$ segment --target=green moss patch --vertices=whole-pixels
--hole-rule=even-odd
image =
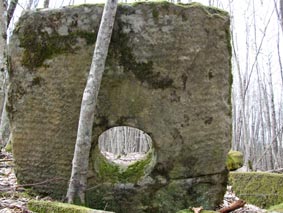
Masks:
[[[279,174],[268,173],[258,172],[247,172],[245,173],[231,172],[229,177],[229,181],[233,188],[233,190],[237,196],[243,199],[249,203],[253,204],[262,208],[268,208],[268,207],[282,203],[283,197],[283,175]]]
[[[124,166],[113,163],[108,160],[97,150],[94,152],[96,152],[94,161],[95,163],[95,170],[98,174],[98,176],[101,180],[102,181],[108,181],[112,183],[117,183],[119,182],[124,183],[128,182],[135,183],[141,179],[141,178],[147,174],[149,169],[152,168],[155,161],[155,160],[152,148],[144,158],[133,163],[128,166]]]
[[[237,151],[230,150],[232,151],[229,151],[226,162],[226,165],[229,171],[233,171],[243,166],[243,154],[241,152]]]
[[[12,153],[13,149],[12,151],[12,144],[10,140],[7,145],[5,147],[5,151],[11,153]]]
[[[172,5],[174,4],[167,1],[161,0],[156,0],[154,1],[149,1],[145,2],[143,1],[139,1],[131,3],[129,4],[132,5],[134,7],[138,6],[139,5],[149,5],[155,7],[153,6],[159,5],[159,6],[168,8],[170,4]]]
[[[80,206],[69,204],[57,202],[45,201],[40,201],[32,200],[28,202],[28,209],[35,212],[40,213],[101,213],[105,212],[106,213],[106,211],[104,211],[96,210]]]
[[[283,203],[281,203],[281,204],[273,206],[268,209],[268,212],[272,213],[273,212],[279,213],[283,213]]]
[[[25,36],[20,36],[20,46],[24,48],[24,53],[22,59],[22,64],[29,68],[38,67],[42,66],[44,60],[49,59],[59,54],[68,53],[74,53],[75,50],[74,47],[77,42],[77,38],[83,38],[86,40],[87,44],[91,44],[95,43],[96,38],[96,34],[92,33],[79,31],[80,32],[75,32],[65,36],[61,36],[56,33],[50,34],[41,32],[35,33],[29,33],[19,34]],[[29,29],[24,29],[27,30]]]
[[[96,32],[92,32],[82,31],[74,28],[74,30],[69,30],[66,35],[60,35],[58,31],[58,25],[59,21],[62,17],[62,13],[58,10],[59,11],[55,12],[48,16],[45,16],[43,12],[38,11],[33,13],[32,15],[28,14],[23,15],[20,20],[19,23],[15,29],[15,34],[19,34],[19,46],[23,48],[22,64],[26,67],[31,69],[42,66],[44,60],[49,59],[57,55],[67,53],[74,53],[78,47],[76,45],[78,42],[78,38],[82,38],[85,39],[88,45],[94,44],[96,40]],[[37,22],[32,21],[33,19],[42,20]],[[69,25],[65,27],[71,28]]]

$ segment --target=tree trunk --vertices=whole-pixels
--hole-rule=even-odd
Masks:
[[[279,151],[277,137],[277,130],[276,115],[274,99],[274,95],[272,77],[272,66],[270,61],[269,63],[269,81],[268,81],[270,93],[270,101],[271,119],[271,136],[274,149],[274,159],[275,167],[272,169],[280,168],[281,165],[279,165],[278,158]]]
[[[25,9],[28,10],[30,10],[32,6],[33,2],[33,0],[29,0],[27,5]]]
[[[5,73],[7,72],[7,68],[6,51],[7,45],[6,41],[7,37],[7,27],[6,16],[5,16],[7,9],[6,1],[2,0],[0,2],[0,48],[0,88],[1,92],[0,97],[0,113],[2,113],[4,105],[5,95]],[[0,149],[2,145],[5,146],[1,136],[0,137]],[[3,120],[0,120],[0,122],[1,124]],[[1,114],[0,116],[1,118]]]
[[[3,146],[4,146],[8,143],[10,132],[8,118],[6,110],[7,94],[6,96],[9,79],[7,67],[7,60],[6,56],[7,44],[7,28],[8,28],[14,14],[18,1],[19,0],[12,0],[9,5],[8,10],[7,9],[6,1],[2,0],[1,2],[0,11],[1,17],[0,32],[1,36],[0,40],[0,66],[1,72],[0,76],[1,80],[0,79],[1,92],[0,111],[1,115],[0,126],[0,140]],[[5,15],[7,11],[7,18]]]
[[[17,5],[18,4],[18,0],[12,0],[9,5],[7,13],[7,27],[9,27],[10,22],[12,18]]]
[[[108,49],[111,37],[116,14],[117,4],[117,0],[107,0],[105,5],[99,30],[91,66],[86,86],[84,91],[81,105],[81,109],[78,128],[77,137],[72,165],[72,171],[68,191],[66,197],[69,203],[73,203],[75,198],[79,197],[81,203],[85,204],[85,193],[87,181],[87,176],[89,156],[91,145],[92,133],[92,129],[97,98],[104,70],[105,62],[108,53]]]
[[[49,0],[44,0],[44,8],[49,8]]]
[[[4,146],[8,143],[10,134],[9,122],[6,110],[7,94],[6,96],[9,80],[7,64],[7,58],[6,54],[7,48],[7,29],[13,17],[16,7],[18,3],[18,0],[12,0],[9,5],[8,10],[7,9],[6,1],[2,0],[4,1],[1,1],[0,11],[1,17],[0,32],[1,36],[0,40],[0,67],[1,71],[0,76],[0,84],[1,88],[0,101],[0,118],[1,116],[0,125],[0,140],[3,146]],[[7,14],[7,16],[4,15]]]

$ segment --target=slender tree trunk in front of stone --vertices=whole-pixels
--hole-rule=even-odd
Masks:
[[[86,86],[83,95],[80,114],[79,123],[72,167],[72,171],[69,186],[67,193],[67,199],[69,203],[73,203],[76,197],[80,198],[81,203],[85,203],[85,193],[87,181],[87,176],[89,156],[91,145],[92,131],[95,109],[98,94],[104,70],[105,65],[105,61],[108,53],[108,49],[112,33],[117,7],[117,0],[107,0],[105,5],[99,30],[91,66]]]
[[[283,0],[280,0],[280,11],[281,19],[281,23],[282,33],[283,31]]]
[[[5,17],[6,11],[6,7],[5,0],[1,0],[0,3],[0,69],[1,73],[4,73],[6,70],[6,59],[5,55],[6,47],[6,40],[7,36],[6,29],[7,24],[6,21],[6,15]]]

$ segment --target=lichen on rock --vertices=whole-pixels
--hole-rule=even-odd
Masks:
[[[114,212],[107,211],[103,211],[87,208],[86,207],[69,204],[57,202],[46,201],[30,200],[28,203],[28,209],[38,213],[48,213],[46,212],[55,213],[65,213],[63,212],[70,213],[112,213]]]

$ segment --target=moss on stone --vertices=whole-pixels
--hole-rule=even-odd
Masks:
[[[95,213],[97,212],[98,213],[102,211],[96,211],[96,210],[80,206],[69,204],[57,202],[45,201],[30,200],[28,203],[28,209],[34,212],[41,213]]]
[[[158,8],[153,8],[152,13],[153,18],[158,19],[159,13],[160,12],[156,9]]]
[[[131,3],[129,4],[132,5],[134,7],[138,6],[139,5],[147,5],[154,6],[158,5],[168,8],[168,7],[171,3],[172,6],[174,4],[167,1],[161,0],[157,0],[155,1],[149,1],[143,2],[145,1],[139,1]]]
[[[253,204],[260,207],[265,208],[282,203],[283,197],[283,175],[281,174],[266,173],[260,172],[248,172],[244,173],[236,172],[231,172],[229,177],[229,181],[233,188],[233,191],[242,199],[243,199],[249,203]]]
[[[271,206],[267,211],[267,212],[272,213],[283,213],[283,203],[273,206]]]
[[[128,45],[129,41],[128,35],[122,32],[122,26],[120,21],[119,30],[113,33],[111,43],[110,42],[109,58],[115,58],[119,60],[119,64],[123,66],[125,72],[132,72],[137,79],[142,82],[146,82],[149,86],[155,89],[165,89],[169,87],[172,87],[173,83],[172,79],[168,77],[164,77],[160,76],[160,73],[155,73],[153,69],[153,61],[143,62],[138,62],[136,58],[132,52],[132,48]]]
[[[90,45],[95,44],[97,36],[97,34],[93,32],[82,31],[79,31],[75,32],[71,34],[70,33],[70,37],[79,37],[85,39],[88,45]]]
[[[230,151],[229,152],[227,156],[226,165],[229,171],[233,171],[243,166],[243,154],[241,152],[232,150]]]
[[[32,30],[27,27],[23,30],[26,32],[19,34],[20,43],[20,47],[24,47],[24,53],[22,59],[22,64],[27,67],[30,68],[37,67],[41,66],[44,60],[48,58],[51,58],[51,56],[65,52],[70,49],[67,45],[62,46],[62,41],[64,45],[66,41],[66,36],[49,36],[47,32],[37,33],[30,33],[27,31]]]
[[[119,165],[109,161],[97,150],[95,156],[96,156],[95,163],[95,169],[98,174],[99,178],[104,181],[108,181],[112,183],[119,183],[117,182],[126,183],[135,183],[139,181],[142,177],[146,175],[148,169],[152,167],[155,160],[154,158],[152,149],[151,149],[144,158],[133,163],[128,166]]]
[[[195,7],[203,9],[207,14],[212,15],[221,16],[219,17],[225,16],[229,16],[228,12],[227,12],[216,7],[210,6],[206,6],[200,3],[196,2],[193,2],[188,4],[180,3],[176,4],[181,7],[188,8],[193,8]]]

